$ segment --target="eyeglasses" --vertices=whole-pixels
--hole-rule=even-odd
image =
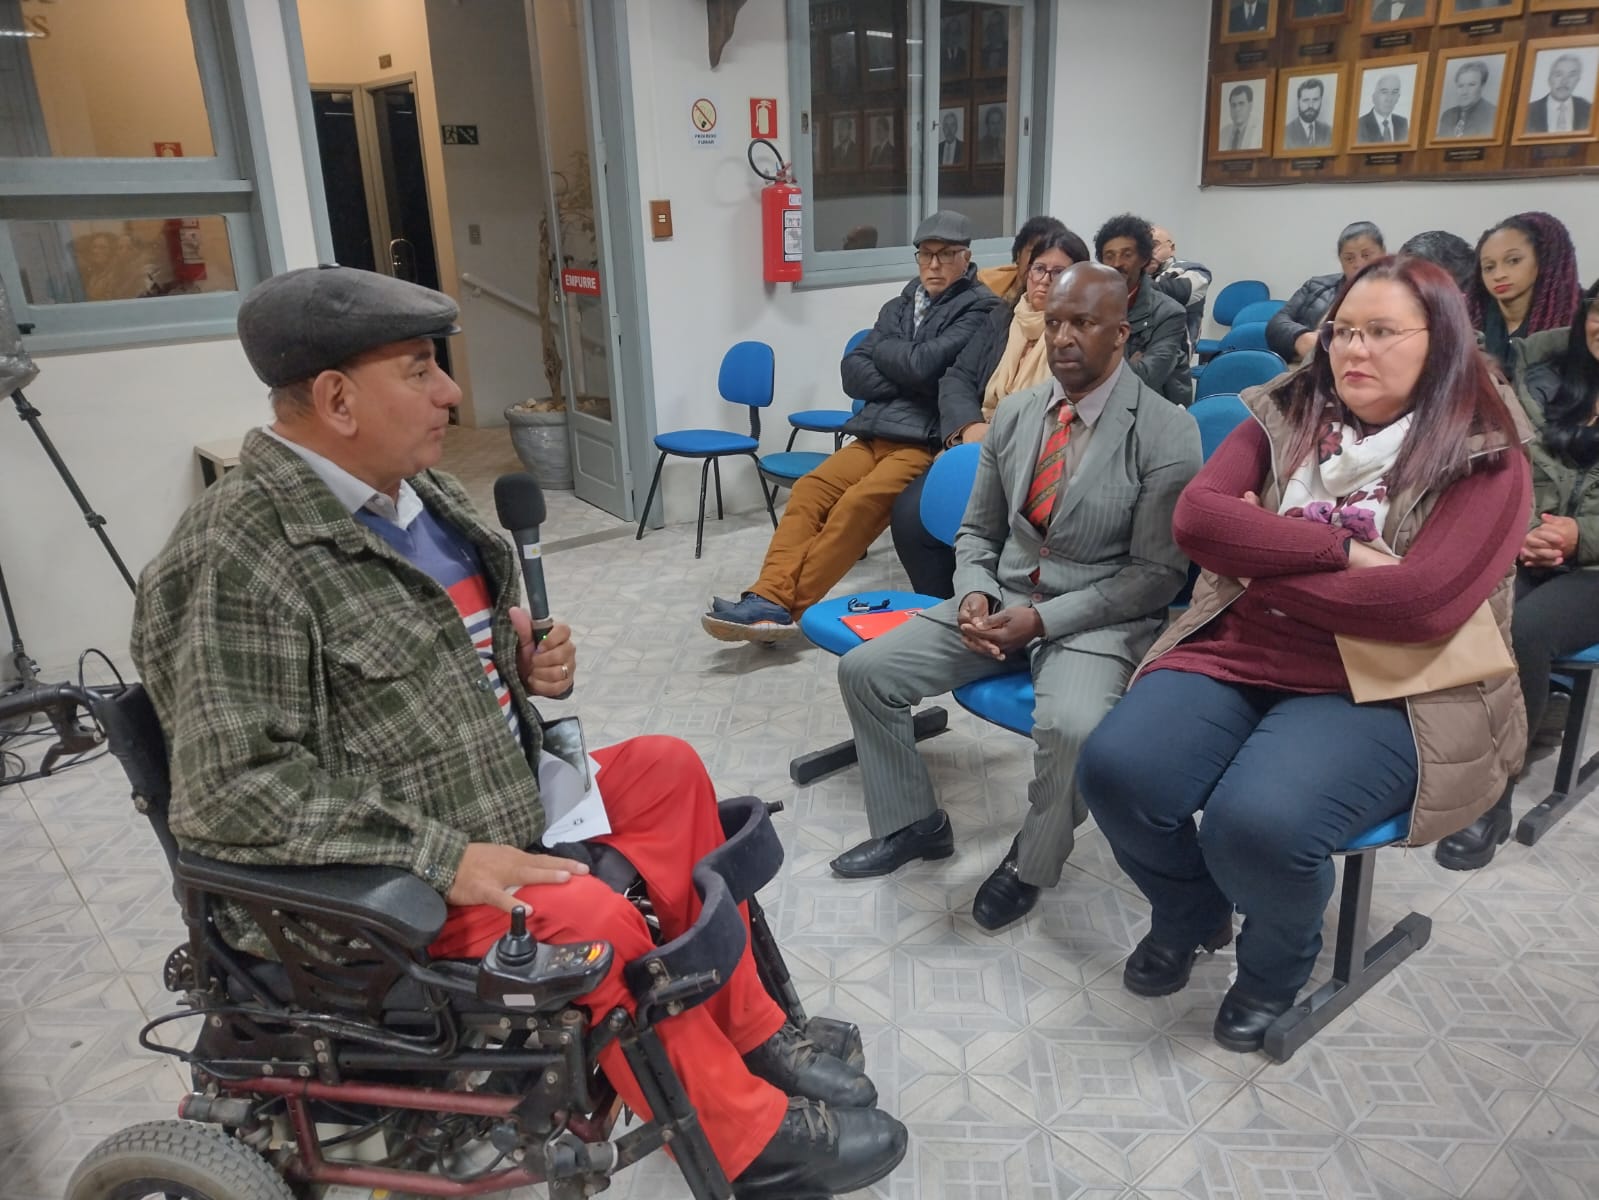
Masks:
[[[1323,349],[1330,351],[1335,345],[1340,351],[1350,351],[1357,336],[1361,339],[1363,346],[1374,356],[1384,353],[1405,338],[1416,333],[1428,331],[1426,326],[1407,329],[1399,329],[1376,322],[1369,322],[1363,327],[1327,321],[1318,328],[1318,342]]]
[[[915,253],[915,259],[918,264],[925,266],[935,263],[953,265],[958,264],[963,256],[969,254],[969,249],[965,247],[952,247],[937,251],[926,251],[918,249]]]
[[[1028,278],[1038,281],[1048,280],[1052,283],[1067,269],[1066,267],[1052,266],[1040,263],[1034,263],[1028,269]]]

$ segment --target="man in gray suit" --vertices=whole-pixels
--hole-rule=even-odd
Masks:
[[[1359,118],[1356,140],[1357,144],[1388,144],[1405,142],[1408,137],[1408,119],[1394,111],[1403,92],[1400,75],[1389,73],[1376,79],[1372,95],[1372,107]]]
[[[1064,272],[1045,303],[1045,335],[1053,380],[1004,398],[982,443],[974,486],[956,542],[955,596],[842,656],[838,678],[856,740],[871,839],[843,853],[830,864],[845,879],[884,875],[915,859],[948,858],[954,851],[953,833],[914,744],[912,710],[923,698],[989,676],[1030,670],[1034,687],[1035,776],[1028,789],[1029,813],[1008,854],[977,892],[973,915],[982,927],[998,930],[1031,910],[1042,887],[1056,884],[1085,811],[1074,781],[1078,749],[1123,691],[1185,579],[1187,563],[1172,541],[1171,524],[1177,497],[1202,462],[1194,419],[1141,381],[1121,355],[1129,334],[1126,281],[1110,266],[1082,262]]]
[[[1320,119],[1325,97],[1325,85],[1321,79],[1312,77],[1302,80],[1296,90],[1297,116],[1286,124],[1284,145],[1290,148],[1303,149],[1331,148],[1333,132],[1331,124]]]
[[[1581,77],[1582,63],[1576,54],[1567,53],[1557,56],[1549,69],[1547,94],[1528,105],[1525,133],[1582,133],[1587,130],[1591,117],[1591,102],[1574,94]]]

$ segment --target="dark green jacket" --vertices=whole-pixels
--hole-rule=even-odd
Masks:
[[[1533,470],[1534,504],[1531,525],[1539,525],[1542,512],[1573,518],[1578,526],[1579,538],[1574,566],[1585,568],[1599,566],[1599,466],[1582,470],[1551,452],[1544,442],[1545,409],[1559,389],[1558,364],[1568,342],[1568,330],[1563,328],[1541,332],[1512,342],[1517,397],[1537,434],[1528,445]]]
[[[519,595],[514,553],[477,515],[461,486],[443,473],[426,472],[409,481],[430,510],[465,534],[479,550],[494,603],[494,658],[531,735],[523,747],[512,737],[462,620],[446,591],[350,516],[298,455],[256,430],[242,444],[241,465],[192,505],[140,580],[130,649],[168,737],[172,773],[171,828],[181,847],[216,859],[247,864],[374,864],[404,867],[446,894],[469,840],[529,847],[542,833],[544,818],[530,761],[537,757],[537,720],[515,667],[516,640],[507,614]],[[223,913],[223,936],[243,949],[262,954],[267,943],[237,911]]]

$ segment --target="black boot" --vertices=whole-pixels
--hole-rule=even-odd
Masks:
[[[808,1100],[791,1099],[787,1113],[772,1139],[750,1165],[732,1183],[736,1198],[826,1196],[859,1190],[888,1175],[904,1157],[909,1136],[902,1123],[878,1109],[832,1109]]]
[[[1223,924],[1199,948],[1164,946],[1148,934],[1141,940],[1124,965],[1123,979],[1124,987],[1134,994],[1152,998],[1172,994],[1187,986],[1195,960],[1201,952],[1215,953],[1233,940],[1232,914],[1229,912]]]
[[[792,1023],[785,1022],[778,1032],[742,1057],[751,1073],[792,1096],[801,1096],[839,1108],[867,1108],[876,1104],[877,1090],[864,1072],[851,1066],[842,1059],[822,1050]]]
[[[1262,1049],[1266,1032],[1276,1019],[1293,1006],[1293,999],[1281,1000],[1267,1000],[1251,996],[1235,986],[1226,993],[1220,1006],[1213,1027],[1213,1039],[1221,1046],[1234,1052],[1249,1053]]]
[[[1435,860],[1446,869],[1461,871],[1481,869],[1494,858],[1497,847],[1507,841],[1510,835],[1512,815],[1511,801],[1514,785],[1513,781],[1508,784],[1494,807],[1466,828],[1439,841],[1435,849]]]

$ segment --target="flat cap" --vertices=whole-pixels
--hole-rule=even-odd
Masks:
[[[241,303],[237,318],[238,335],[247,358],[258,377],[270,387],[279,387],[314,377],[322,371],[340,366],[361,352],[399,341],[456,334],[459,306],[447,296],[432,289],[365,270],[332,265],[292,270],[269,278],[252,289]]]
[[[912,242],[913,246],[920,246],[924,241],[937,240],[954,244],[969,245],[973,239],[970,223],[965,214],[952,210],[939,210],[924,219],[916,229]]]

